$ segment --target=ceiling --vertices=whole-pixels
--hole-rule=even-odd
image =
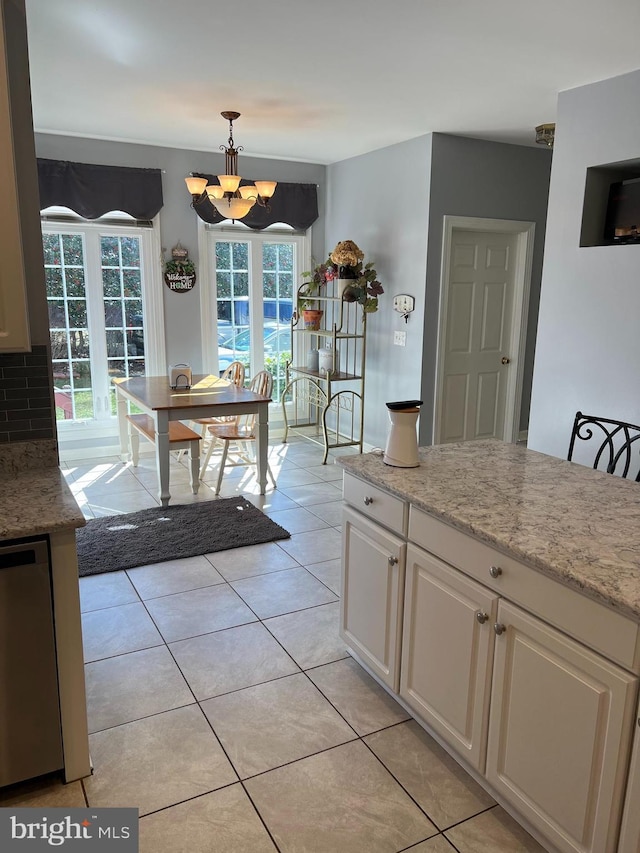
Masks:
[[[199,150],[216,150],[228,137],[228,123],[219,116],[223,109],[242,113],[234,128],[235,140],[247,154],[327,164],[435,131],[526,145],[534,144],[534,126],[555,120],[557,92],[640,68],[640,3],[636,0],[406,0],[193,0],[161,3],[156,0],[26,0],[35,130]]]

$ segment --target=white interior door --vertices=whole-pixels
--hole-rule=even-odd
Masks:
[[[508,372],[513,369],[511,346],[518,235],[513,233],[498,233],[455,229],[452,236],[447,287],[445,336],[442,372],[442,405],[439,442],[452,442],[495,437],[502,439],[504,435]]]

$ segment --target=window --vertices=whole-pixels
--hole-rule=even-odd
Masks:
[[[207,228],[206,233],[210,288],[203,287],[203,337],[205,362],[208,370],[221,372],[234,360],[240,360],[246,365],[248,377],[265,368],[274,376],[273,400],[278,402],[286,382],[286,365],[292,355],[291,320],[297,287],[308,252],[307,238],[293,233],[266,229],[262,232],[247,232],[246,226],[237,228]]]
[[[44,222],[42,229],[56,412],[59,428],[69,431],[90,424],[116,430],[113,378],[136,376],[165,371],[163,324],[156,321],[162,310],[161,291],[157,285],[149,286],[154,276],[151,259],[155,257],[153,229],[130,225],[103,225],[79,220],[75,222]]]

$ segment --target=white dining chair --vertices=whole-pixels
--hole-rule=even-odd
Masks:
[[[200,472],[201,480],[205,473],[214,449],[218,444],[222,445],[222,452],[215,493],[219,495],[225,468],[230,467],[257,465],[257,459],[253,447],[250,451],[250,445],[255,445],[255,436],[256,414],[237,415],[229,421],[209,423],[206,428],[210,440],[206,450]],[[251,381],[248,389],[262,396],[270,398],[273,387],[273,377],[268,371],[259,371]],[[267,474],[276,489],[276,480],[267,462]]]
[[[221,380],[229,382],[239,387],[244,387],[246,366],[241,362],[236,360],[230,363],[221,376]],[[235,420],[235,416],[215,417],[197,419],[189,422],[189,427],[199,433],[204,441],[207,439],[207,427],[212,424],[224,422],[230,422]],[[185,451],[180,449],[177,458],[180,460]],[[203,447],[205,446],[203,441]]]

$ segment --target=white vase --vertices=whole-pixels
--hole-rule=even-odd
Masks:
[[[341,297],[346,289],[354,283],[355,279],[343,278],[336,279],[337,285],[337,296]]]
[[[313,348],[307,352],[306,365],[307,369],[314,371],[319,371],[319,353],[317,349]]]
[[[383,457],[383,462],[389,466],[398,467],[418,467],[419,462],[416,424],[419,413],[419,407],[414,407],[403,411],[388,411],[391,427],[389,432]]]
[[[319,372],[331,374],[334,372],[334,362],[335,364],[335,372],[339,371],[338,370],[339,356],[337,348],[335,351],[330,346],[319,348]],[[334,360],[334,354],[335,356],[335,363]]]

